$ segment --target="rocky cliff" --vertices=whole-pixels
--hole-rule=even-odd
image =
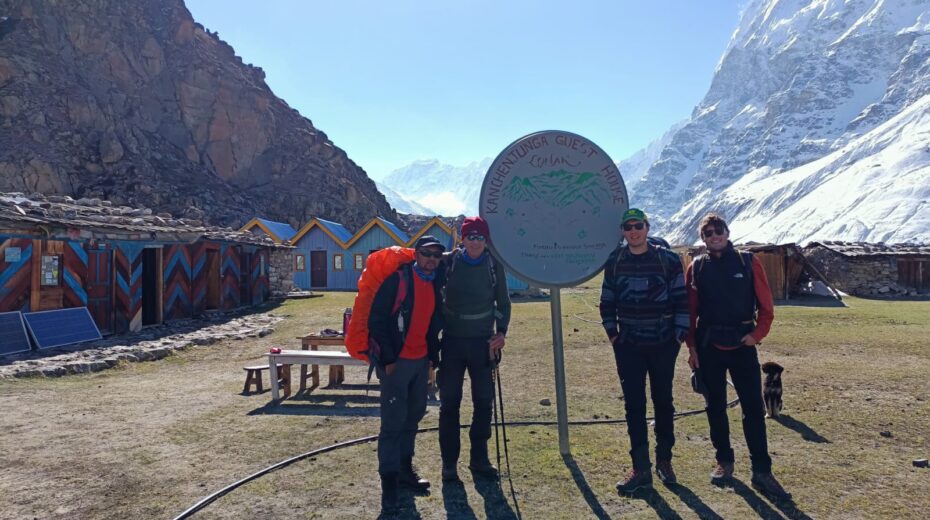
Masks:
[[[233,48],[195,22],[181,0],[0,0],[0,191],[36,192],[106,199],[120,205],[139,205],[217,224],[238,225],[257,214],[301,226],[314,215],[358,227],[375,215],[394,217],[393,211],[365,173],[319,130],[267,88],[262,69],[242,62]]]

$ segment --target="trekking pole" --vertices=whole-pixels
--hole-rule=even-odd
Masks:
[[[511,495],[514,505],[517,518],[522,518],[513,483],[512,478],[509,456],[508,439],[506,431],[506,424],[502,391],[502,385],[499,370],[499,365],[501,357],[501,353],[499,349],[495,356],[495,368],[494,373],[497,386],[497,399],[499,400],[500,412],[500,424],[504,439],[504,452],[507,471],[507,477],[509,484]],[[501,468],[500,461],[500,451],[498,446],[498,468]],[[503,492],[501,479],[499,477],[499,484]],[[496,411],[495,413],[495,423],[497,423]],[[497,407],[497,403],[495,401],[495,411]]]
[[[499,433],[498,406],[496,396],[492,401],[495,434],[496,459],[498,468],[501,468],[501,455]],[[498,368],[499,358],[495,356],[491,361],[492,365],[492,391],[494,391],[495,379],[499,386],[499,381]],[[506,448],[506,439],[505,441],[505,450]]]

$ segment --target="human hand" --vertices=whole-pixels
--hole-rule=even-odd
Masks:
[[[699,368],[699,360],[698,355],[695,349],[689,347],[689,356],[688,361],[689,367],[693,370]]]
[[[491,350],[496,351],[502,349],[505,345],[505,336],[500,333],[496,333],[488,340]]]
[[[392,375],[396,369],[396,363],[393,363],[385,365],[384,369],[386,374],[388,375]]]
[[[758,341],[750,334],[746,334],[741,340],[741,344],[748,346],[754,346],[758,344]]]

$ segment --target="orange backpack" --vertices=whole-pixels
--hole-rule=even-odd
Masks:
[[[358,281],[358,292],[353,305],[351,319],[345,333],[345,343],[348,353],[354,358],[370,362],[367,353],[369,346],[369,340],[368,321],[372,304],[378,290],[384,281],[404,264],[411,262],[415,259],[414,249],[397,246],[393,246],[376,251],[368,256],[365,267]],[[394,299],[402,301],[403,297]],[[399,306],[396,300],[394,306]]]

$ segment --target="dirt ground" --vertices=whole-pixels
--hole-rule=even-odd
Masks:
[[[418,436],[416,462],[434,486],[430,496],[404,496],[407,518],[728,518],[925,518],[930,507],[930,469],[912,467],[912,459],[930,458],[930,302],[881,302],[849,298],[849,307],[778,306],[774,331],[762,347],[762,360],[776,360],[785,366],[785,418],[767,424],[776,473],[795,498],[793,503],[773,503],[752,490],[738,407],[729,413],[737,460],[735,485],[719,489],[708,482],[714,456],[703,414],[676,421],[675,463],[681,485],[634,497],[618,497],[613,485],[628,470],[628,442],[624,425],[573,426],[570,430],[572,458],[559,456],[557,428],[550,426],[511,426],[507,431],[516,506],[505,479],[503,492],[496,485],[473,481],[463,464],[459,464],[464,485],[442,485],[436,432]],[[328,293],[322,298],[290,301],[271,312],[290,315],[272,335],[191,348],[159,361],[127,364],[102,372],[77,376],[0,380],[0,518],[173,518],[205,496],[276,462],[331,444],[378,432],[377,389],[366,392],[364,367],[347,367],[345,388],[322,388],[271,405],[269,393],[241,395],[245,365],[254,364],[272,346],[296,348],[298,335],[340,325],[342,309],[351,305],[352,293]],[[211,504],[192,518],[374,518],[378,516],[375,444],[368,443],[302,460],[250,482]],[[598,285],[562,293],[569,417],[573,420],[623,418],[623,408],[614,361],[594,311]],[[501,370],[507,421],[556,420],[548,302],[517,302]],[[686,352],[678,360],[675,394],[678,411],[702,408],[702,400],[689,389]],[[436,426],[439,406],[431,403],[421,426]],[[464,423],[471,409],[463,404]]]

